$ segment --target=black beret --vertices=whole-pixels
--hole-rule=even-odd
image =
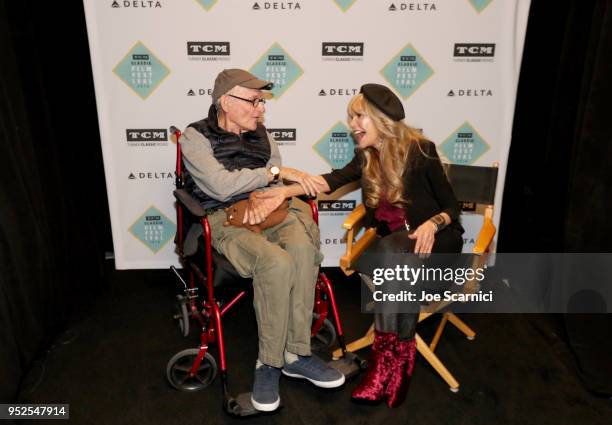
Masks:
[[[372,83],[362,85],[360,91],[366,99],[382,112],[395,121],[399,121],[405,119],[405,112],[401,101],[390,89],[383,85]]]

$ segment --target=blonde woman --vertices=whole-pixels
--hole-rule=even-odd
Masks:
[[[314,186],[317,192],[331,192],[348,183],[360,180],[364,193],[366,209],[366,225],[375,226],[381,238],[367,251],[386,254],[415,253],[410,257],[424,257],[431,253],[457,253],[461,251],[463,229],[458,220],[460,208],[444,172],[434,144],[403,122],[405,115],[402,103],[390,89],[378,84],[366,84],[361,87],[360,93],[351,99],[348,108],[349,124],[358,147],[355,158],[343,168],[321,176],[313,176],[293,170],[289,174],[297,184],[264,192],[245,216],[245,220],[257,221],[256,216],[265,216],[286,198],[311,191]],[[414,365],[416,346],[414,337],[418,314],[418,304],[411,313],[388,313],[375,315],[376,333],[367,373],[351,395],[355,400],[371,402],[386,400],[389,407],[398,406],[404,400]],[[371,264],[359,271],[368,275]]]

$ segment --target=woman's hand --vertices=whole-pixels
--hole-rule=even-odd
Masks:
[[[326,185],[325,180],[320,176],[314,176],[296,169],[285,167],[281,167],[280,179],[286,180],[300,184],[306,195],[314,196],[323,191]]]
[[[413,233],[407,236],[411,239],[416,239],[414,253],[418,255],[422,258],[426,258],[431,254],[433,246],[435,239],[435,235],[437,227],[432,221],[427,220],[418,227]]]

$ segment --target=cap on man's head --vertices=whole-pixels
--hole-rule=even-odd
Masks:
[[[405,112],[401,101],[389,88],[383,85],[372,83],[368,84],[364,84],[360,90],[364,97],[378,109],[395,121],[400,121],[405,118]]]
[[[246,88],[264,90],[269,90],[273,88],[273,83],[259,79],[247,71],[240,69],[226,69],[217,75],[212,94],[212,99],[215,103],[222,95],[226,93],[234,87],[238,85]]]

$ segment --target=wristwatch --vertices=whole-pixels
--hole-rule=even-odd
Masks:
[[[277,166],[272,166],[269,170],[270,173],[272,174],[273,178],[272,182],[276,182],[279,180],[280,174],[280,168]]]

